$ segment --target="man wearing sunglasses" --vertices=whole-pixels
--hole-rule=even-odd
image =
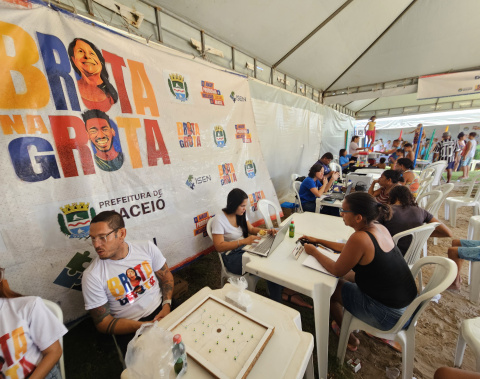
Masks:
[[[116,340],[125,356],[128,343],[143,323],[150,322],[163,318],[170,312],[174,280],[166,263],[166,259],[157,247],[150,241],[126,242],[125,238],[127,233],[122,216],[115,211],[106,211],[97,215],[91,222],[90,226],[89,237],[98,255],[85,271],[82,280],[82,289],[86,308],[90,313],[98,332],[116,335]],[[141,287],[142,291],[137,290]]]

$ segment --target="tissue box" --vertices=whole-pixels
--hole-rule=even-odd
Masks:
[[[356,361],[352,360],[354,359],[350,359],[347,361],[347,365],[352,369],[354,373],[357,373],[361,368],[361,362],[358,358],[354,360]]]

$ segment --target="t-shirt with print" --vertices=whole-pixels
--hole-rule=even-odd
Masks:
[[[222,211],[213,217],[212,224],[212,234],[223,235],[226,242],[236,241],[244,238],[242,228],[239,226],[236,228],[230,223],[223,211]]]
[[[385,221],[381,217],[378,221],[388,229],[392,237],[396,234],[422,225],[431,221],[433,217],[432,214],[422,208],[415,206],[409,206],[402,208],[402,205],[392,205],[392,209],[393,213],[392,217],[389,221]],[[397,244],[397,245],[404,256],[410,246],[412,240],[412,236],[407,236],[400,239]]]
[[[101,306],[108,302],[113,317],[137,320],[152,314],[162,301],[162,294],[155,272],[161,269],[167,261],[158,248],[151,241],[136,241],[134,242],[127,242],[129,251],[125,258],[118,260],[106,259],[102,260],[97,257],[84,272],[82,279],[82,290],[85,302],[85,309],[90,310]]]
[[[449,163],[451,163],[455,161],[455,152],[459,151],[460,149],[457,140],[447,139],[449,140],[443,140],[437,143],[437,144],[434,149],[433,153],[439,153],[439,160],[445,160]]]
[[[42,359],[42,352],[67,333],[67,329],[46,306],[41,298],[29,296],[9,299],[0,298],[0,358],[4,358],[0,362],[0,378],[13,379],[22,379],[28,377],[35,369]]]
[[[299,192],[300,199],[302,203],[305,202],[314,202],[316,201],[316,197],[311,191],[312,188],[316,188],[319,189],[322,185],[322,184],[319,180],[315,180],[312,178],[308,177],[306,178],[305,178],[300,187]]]

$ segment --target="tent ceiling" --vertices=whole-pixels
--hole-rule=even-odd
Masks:
[[[328,88],[332,90],[363,86],[442,72],[459,71],[479,67],[480,57],[480,45],[475,43],[479,28],[480,0],[305,0],[296,3],[289,0],[246,0],[235,2],[225,1],[149,0],[186,19],[214,36],[218,36],[232,45],[271,66],[275,64],[321,24],[326,23],[302,45],[295,50],[277,66],[278,70],[311,85],[322,91]],[[366,110],[373,110],[436,104],[438,100],[416,101],[416,94],[387,97],[377,101],[373,95],[371,101],[361,100],[346,102],[348,108],[357,112],[367,105]],[[331,17],[341,6],[345,6],[335,16]],[[446,102],[457,101],[450,98]]]

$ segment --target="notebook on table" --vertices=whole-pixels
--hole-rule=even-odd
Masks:
[[[266,237],[261,238],[258,244],[247,245],[243,248],[243,252],[244,251],[266,257],[277,248],[284,239],[285,236],[289,229],[289,225],[287,222],[277,233],[275,236],[271,235],[267,235]]]

